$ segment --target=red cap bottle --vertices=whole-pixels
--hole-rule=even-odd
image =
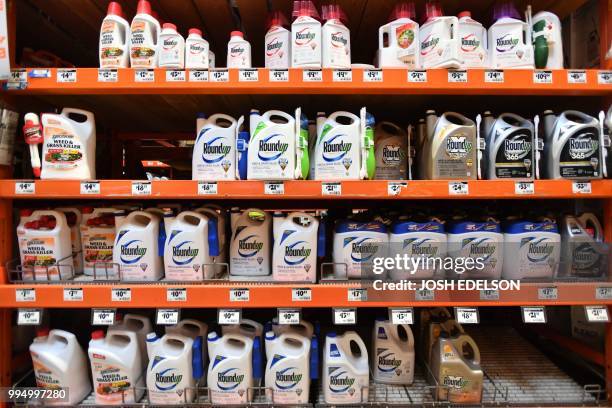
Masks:
[[[91,338],[92,340],[96,340],[103,339],[105,336],[105,334],[103,330],[96,330],[91,333]]]
[[[115,15],[123,18],[123,13],[121,5],[117,2],[113,1],[109,3],[107,10],[107,15]]]
[[[193,34],[200,35],[198,36],[202,37],[202,31],[200,29],[196,28],[190,28],[188,32],[189,35]]]
[[[148,0],[139,0],[137,7],[137,14],[145,14],[153,16],[151,6]]]
[[[414,2],[403,2],[405,3],[400,3],[395,6],[389,18],[389,21],[392,21],[403,18],[407,18],[415,21],[416,15],[416,10]]]

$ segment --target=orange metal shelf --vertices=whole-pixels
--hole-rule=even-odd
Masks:
[[[467,82],[449,82],[448,70],[441,69],[427,70],[425,82],[409,82],[407,69],[384,69],[382,81],[376,82],[364,81],[364,69],[352,69],[352,81],[333,81],[334,74],[332,69],[322,69],[322,80],[318,82],[304,82],[302,69],[289,69],[287,82],[270,82],[270,70],[262,68],[258,68],[258,81],[239,81],[240,75],[238,69],[230,69],[228,82],[193,82],[189,80],[189,72],[185,72],[185,81],[175,82],[166,80],[166,70],[155,69],[153,82],[136,82],[134,68],[118,69],[116,82],[99,82],[97,68],[77,68],[76,73],[76,81],[69,83],[58,82],[56,69],[37,69],[49,75],[44,78],[28,78],[26,89],[12,89],[10,93],[22,95],[63,94],[85,94],[89,95],[116,94],[354,94],[449,94],[472,95],[609,95],[612,90],[612,83],[601,83],[598,70],[577,70],[586,74],[586,81],[582,83],[571,83],[567,76],[572,70],[552,70],[552,83],[534,83],[534,70],[505,70],[503,82],[485,82],[485,70],[475,69],[467,71]],[[28,75],[34,70],[28,68]]]
[[[556,198],[612,198],[612,180],[591,180],[591,194],[573,193],[572,180],[535,180],[533,196],[516,194],[516,181],[508,180],[476,180],[468,182],[469,195],[450,195],[449,190],[449,181],[439,180],[422,180],[406,181],[407,185],[396,195],[389,195],[389,181],[341,181],[341,195],[323,195],[323,186],[326,182],[307,180],[284,181],[284,194],[265,194],[265,182],[246,180],[217,182],[217,194],[198,194],[198,181],[187,180],[151,181],[151,195],[132,195],[132,180],[100,180],[100,194],[81,194],[81,181],[61,180],[35,180],[35,194],[16,194],[16,185],[21,180],[0,180],[0,198],[41,199],[57,198],[118,199],[128,198],[149,199],[194,199],[199,198],[216,199],[385,199],[497,199]]]

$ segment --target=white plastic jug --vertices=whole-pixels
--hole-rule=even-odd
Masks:
[[[592,213],[584,213],[579,216],[569,215],[564,216],[561,221],[561,227],[562,243],[560,276],[564,277],[585,278],[595,278],[603,276],[607,273],[607,258],[609,251],[607,243],[604,243],[605,240],[602,226],[596,215]]]
[[[482,24],[472,18],[470,11],[464,11],[458,14],[459,29],[458,29],[460,45],[459,54],[459,58],[461,61],[461,68],[483,68],[488,67],[487,31]]]
[[[136,333],[142,362],[142,370],[144,371],[148,365],[147,342],[147,334],[152,331],[152,326],[148,317],[132,313],[128,313],[123,316],[117,315],[117,322],[107,330],[107,334],[117,331],[121,332],[124,331],[130,331]]]
[[[114,215],[117,210],[116,208],[108,207],[104,208],[84,208],[81,226],[81,234],[84,263],[84,274],[90,276],[94,276],[95,279],[103,279],[116,274],[112,264],[114,242],[116,235],[115,219]]]
[[[296,166],[296,119],[283,111],[273,110],[261,114],[256,110],[252,110],[250,114],[250,138],[248,150],[248,166],[247,175],[248,179],[261,180],[288,180],[293,179]]]
[[[307,404],[309,400],[310,380],[310,338],[289,332],[278,335],[271,331],[266,334],[265,345],[267,360],[265,372],[265,384],[268,400],[278,404]]]
[[[384,25],[379,28],[379,44],[376,56],[376,66],[380,68],[401,68],[416,69],[420,67],[419,58],[419,25],[415,20],[415,10],[414,3],[405,3],[397,4],[390,18],[390,22]]]
[[[150,4],[147,0],[139,0],[137,8],[137,13],[134,17],[131,24],[130,47],[130,62],[132,68],[152,69],[157,67],[158,59],[157,48],[161,31],[160,23],[157,19],[153,17]]]
[[[248,41],[244,40],[244,34],[240,31],[231,31],[230,40],[228,43],[227,56],[227,68],[251,68],[251,46]]]
[[[460,41],[458,29],[459,26],[457,17],[453,16],[442,16],[441,9],[437,12],[432,14],[425,23],[421,25],[419,33],[420,49],[420,64],[423,69],[438,68],[459,68],[461,63],[459,53],[460,45]]]
[[[401,384],[403,385],[412,384],[414,377],[414,366],[415,362],[414,337],[410,326],[406,324],[398,325],[393,324],[385,318],[377,319],[373,328],[371,362],[372,379],[376,382],[392,384]]]
[[[368,401],[369,393],[369,379],[368,354],[365,344],[356,332],[350,331],[338,336],[335,332],[329,332],[326,337],[322,369],[324,401],[329,404],[356,404]],[[358,353],[353,353],[351,343],[358,349]]]
[[[46,400],[45,403],[49,405],[77,405],[91,393],[91,384],[89,380],[87,357],[74,334],[63,330],[56,330],[41,329],[37,334],[29,348],[32,360],[34,373],[37,387],[50,390],[63,389],[68,393],[68,399],[62,401]]]
[[[448,237],[448,255],[454,259],[462,258],[466,259],[470,258],[474,260],[471,268],[466,267],[456,268],[452,271],[447,271],[448,275],[453,278],[466,279],[482,278],[489,279],[499,279],[501,275],[504,257],[503,248],[503,236],[499,222],[493,219],[488,219],[482,222],[462,221],[451,222],[447,229]],[[466,266],[465,260],[461,262]]]
[[[159,41],[157,47],[158,61],[158,65],[160,68],[173,69],[184,69],[185,65],[185,39],[178,33],[175,25],[171,23],[164,23],[159,37]]]
[[[167,334],[178,334],[192,338],[194,340],[198,337],[202,337],[202,342],[200,345],[202,348],[201,353],[202,367],[206,367],[207,355],[207,345],[204,343],[207,337],[208,331],[208,325],[205,323],[195,319],[183,319],[176,325],[170,326],[166,326],[165,330]]]
[[[72,207],[62,207],[60,208],[56,208],[56,211],[60,211],[66,215],[67,223],[70,229],[70,236],[74,269],[75,274],[83,274],[83,253],[82,240],[80,228],[82,221],[82,213],[78,208]]]
[[[230,334],[237,334],[248,337],[252,339],[259,338],[261,345],[264,338],[264,328],[262,324],[253,320],[249,319],[241,319],[240,323],[235,325],[223,325],[221,328],[223,335]]]
[[[387,229],[382,223],[374,222],[341,221],[336,224],[333,240],[333,252],[334,272],[336,277],[341,278],[366,279],[375,276],[384,276],[382,275],[372,275],[373,259],[379,257],[385,257],[387,254],[388,238]]]
[[[407,178],[408,158],[408,135],[405,130],[390,122],[381,122],[376,125],[375,133],[375,154],[376,164],[375,179],[380,180],[404,180]]]
[[[518,13],[511,4],[505,4],[501,4],[494,11],[494,17],[495,23],[488,29],[489,59],[489,64],[491,68],[496,69],[534,69],[534,55],[530,35],[530,28],[528,24],[520,19]]]
[[[129,65],[129,50],[130,24],[124,19],[121,5],[117,2],[112,2],[108,3],[107,14],[102,23],[99,41],[99,56],[100,68],[107,69],[127,68]]]
[[[272,248],[271,235],[272,224],[270,215],[264,211],[256,209],[246,209],[236,220],[232,226],[233,234],[230,247],[230,274],[236,276],[265,276],[271,274],[271,264],[270,260]]]
[[[321,29],[322,35],[322,67],[326,68],[351,69],[351,50],[350,31],[345,24],[346,16],[338,4],[334,4],[323,5],[322,14],[323,19],[326,20]]]
[[[196,28],[189,29],[189,34],[185,42],[185,69],[202,69],[204,70],[209,68],[209,45],[208,41],[202,38],[202,31]]]
[[[96,126],[93,113],[83,110],[71,108],[64,108],[60,114],[46,113],[42,114],[41,121],[43,128],[43,142],[41,179],[54,179],[87,180],[95,179],[95,173]]]
[[[557,15],[547,11],[541,11],[537,13],[532,17],[530,15],[532,10],[528,9],[528,23],[531,29],[533,43],[535,67],[539,69],[563,69],[563,64],[564,58],[563,54],[562,31],[561,21]]]
[[[287,20],[283,13],[279,11],[274,11],[268,16],[267,31],[265,37],[265,67],[272,69],[288,69],[291,65],[291,32],[286,28],[288,24]]]
[[[275,281],[287,281],[316,282],[318,233],[319,222],[315,216],[301,212],[292,212],[286,215],[275,211],[273,218],[273,226],[274,244],[272,258],[272,276]]]
[[[208,334],[208,351],[210,358],[207,380],[212,405],[246,404],[252,400],[252,391],[248,389],[253,386],[253,368],[252,364],[253,342],[252,338],[237,334],[225,334],[219,337],[215,331]]]
[[[291,36],[292,40],[291,49],[291,66],[294,68],[321,68],[322,64],[322,30],[317,11],[311,1],[295,1],[292,15],[295,19],[291,26]]]
[[[317,137],[314,156],[314,180],[334,180],[351,179],[356,180],[360,179],[361,159],[360,117],[349,112],[338,111],[326,118]]]

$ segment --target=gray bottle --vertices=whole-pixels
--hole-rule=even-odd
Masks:
[[[569,215],[564,216],[561,221],[561,239],[562,243],[561,260],[559,271],[559,277],[584,278],[598,278],[607,275],[608,264],[607,259],[609,252],[609,247],[604,241],[603,227],[596,216],[592,213],[585,213],[579,216]]]

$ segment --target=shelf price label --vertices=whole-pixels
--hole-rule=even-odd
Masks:
[[[428,80],[427,75],[427,71],[423,70],[416,70],[412,71],[408,71],[407,76],[407,81],[413,83],[426,83]]]
[[[302,74],[302,78],[303,82],[319,82],[323,81],[322,70],[314,70],[310,69],[312,70],[303,70]]]
[[[380,69],[364,69],[363,74],[363,82],[383,82],[383,71]]]
[[[217,182],[207,182],[199,181],[198,184],[198,192],[197,190],[198,195],[217,195],[218,193],[218,186]]]
[[[289,71],[286,69],[273,69],[269,70],[269,81],[272,82],[288,82],[289,80]]]
[[[10,76],[8,80],[8,82],[15,83],[27,83],[28,81],[28,74],[26,69],[14,69],[16,70],[11,70]]]
[[[468,182],[449,182],[448,187],[449,195],[469,195],[469,187]]]
[[[349,288],[348,291],[348,301],[353,302],[358,302],[367,301],[367,290],[363,288]]]
[[[468,79],[467,71],[465,70],[449,70],[447,76],[449,84],[450,83],[467,83]]]
[[[240,69],[239,72],[239,82],[255,82],[259,81],[258,70],[259,69]]]
[[[218,309],[218,324],[223,325],[229,325],[240,324],[241,320],[241,309]]]
[[[351,325],[356,324],[357,316],[356,309],[350,308],[333,308],[333,320],[334,324],[339,325]]]
[[[175,325],[179,323],[180,317],[180,309],[157,309],[156,318],[156,324],[161,325]]]
[[[186,74],[184,70],[167,70],[166,73],[166,82],[185,82],[186,80]]]
[[[36,294],[35,289],[31,288],[20,288],[16,290],[15,294],[16,298],[16,302],[35,302],[36,300]]]
[[[543,288],[538,288],[538,300],[554,300],[558,299],[558,289],[555,287],[545,287]]]
[[[502,70],[485,70],[484,73],[484,77],[485,83],[504,83],[504,71]]]
[[[186,302],[187,300],[187,289],[185,288],[168,288],[167,291],[167,301],[170,302]]]
[[[586,84],[587,82],[587,76],[586,71],[567,71],[567,82],[570,84]]]
[[[322,190],[322,195],[340,196],[342,192],[342,186],[340,182],[324,182],[321,184]]]
[[[585,306],[585,311],[588,322],[610,322],[607,306],[601,305],[596,305],[594,306]]]
[[[118,70],[116,69],[106,69],[100,68],[102,69],[98,69],[98,82],[109,83],[114,83],[118,81]]]
[[[552,84],[553,82],[553,75],[552,71],[548,71],[536,70],[534,71],[533,72],[533,83],[536,84]]]
[[[57,82],[60,83],[76,83],[77,81],[77,70],[75,69],[63,69],[61,68],[57,70]]]
[[[265,182],[264,187],[264,194],[269,195],[283,195],[284,193],[284,183],[282,182]]]
[[[154,82],[155,78],[155,73],[153,69],[136,69],[134,72],[134,81],[137,82]]]
[[[209,74],[208,70],[190,70],[189,73],[189,82],[208,82],[209,78]]]
[[[499,290],[495,289],[488,289],[484,290],[480,290],[480,300],[487,301],[498,300],[500,299],[500,295]]]
[[[612,71],[598,71],[598,84],[605,84],[607,85],[612,84]]]
[[[515,182],[515,194],[518,195],[533,195],[535,192],[534,182]]]
[[[19,181],[15,182],[15,194],[18,195],[28,195],[35,194],[35,182],[33,181]]]
[[[95,326],[109,326],[115,323],[116,309],[92,309],[91,324]]]
[[[131,289],[129,288],[113,288],[111,292],[111,300],[114,302],[129,302],[132,300],[131,293]]]
[[[292,301],[297,302],[308,302],[312,301],[312,292],[310,288],[293,288],[292,291]]]
[[[572,190],[573,194],[590,194],[592,193],[592,189],[591,182],[589,181],[573,181],[572,184]]]
[[[477,307],[455,307],[455,316],[459,324],[479,324],[479,313]]]
[[[546,323],[546,315],[544,306],[522,306],[522,315],[524,323]]]
[[[392,324],[397,325],[402,325],[406,324],[408,325],[412,325],[414,321],[414,313],[413,308],[391,308],[389,310],[390,320]]]
[[[42,309],[18,309],[17,321],[17,325],[21,326],[22,325],[40,325],[42,321]]]
[[[81,181],[80,186],[80,194],[83,195],[99,195],[101,192],[100,182],[98,181]]]
[[[301,314],[300,310],[292,309],[279,308],[277,316],[278,318],[278,323],[282,325],[296,325],[300,323],[301,318]]]
[[[214,69],[209,71],[209,81],[212,82],[222,83],[225,82],[229,82],[229,73],[228,69]]]
[[[333,72],[333,82],[352,82],[352,70],[348,69],[334,69]]]
[[[66,302],[81,302],[84,300],[83,289],[81,288],[70,288],[68,287],[63,289],[63,300]]]
[[[229,296],[230,302],[248,302],[250,299],[250,294],[249,289],[245,288],[231,288]]]
[[[595,295],[596,299],[601,300],[608,300],[612,299],[612,287],[597,287]]]
[[[415,291],[415,299],[419,301],[433,301],[435,297],[434,291],[433,290],[425,289],[419,289]]]
[[[152,186],[150,181],[133,181],[132,184],[132,195],[143,196],[147,195],[151,195],[152,191]]]
[[[402,189],[406,188],[408,184],[407,182],[393,182],[389,181],[387,185],[387,192],[388,196],[397,196],[401,194]]]

